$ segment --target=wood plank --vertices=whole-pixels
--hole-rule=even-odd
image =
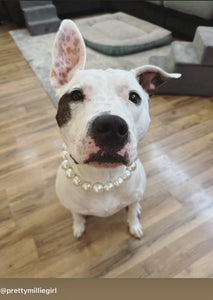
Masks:
[[[38,263],[39,261],[37,250],[35,246],[34,241],[32,238],[25,238],[12,245],[7,247],[6,252],[4,248],[0,250],[0,258],[1,256],[0,265],[0,276],[5,277],[9,277],[10,272],[15,272],[13,271],[19,272],[19,268],[20,269],[25,265],[29,265],[33,263]]]
[[[151,256],[145,260],[141,260],[139,264],[133,268],[126,271],[120,276],[123,278],[130,278],[135,277],[144,278],[157,278],[174,277],[181,269],[184,264],[186,268],[194,262],[200,257],[207,254],[212,248],[213,244],[213,238],[209,238],[209,227],[213,227],[213,219],[201,225],[187,234],[186,234],[172,243],[168,245],[155,254]],[[182,247],[183,244],[186,247]]]
[[[210,262],[213,262],[213,251],[211,251],[205,255],[186,268],[181,272],[174,277],[177,278],[203,278],[201,277],[209,278],[213,278],[212,265]]]

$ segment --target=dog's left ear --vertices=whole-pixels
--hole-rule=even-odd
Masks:
[[[71,79],[73,75],[76,70],[83,69],[85,65],[86,55],[85,45],[81,34],[74,22],[70,20],[63,20],[56,35],[56,38],[53,46],[52,53],[52,68],[50,76],[50,81],[52,85],[55,89],[62,87],[65,84]]]
[[[156,88],[164,83],[168,80],[172,78],[173,78],[177,79],[181,77],[181,74],[177,73],[168,73],[163,70],[160,68],[153,65],[144,65],[146,66],[139,67],[135,69],[131,70],[136,77],[139,83],[148,94],[151,95],[155,92]]]

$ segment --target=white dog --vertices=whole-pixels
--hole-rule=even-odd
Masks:
[[[71,20],[64,20],[61,24],[53,47],[51,76],[50,77],[51,83],[60,99],[56,118],[64,142],[63,161],[57,173],[56,186],[56,193],[62,204],[71,211],[73,218],[73,228],[74,236],[79,238],[85,230],[85,215],[93,215],[101,217],[106,217],[116,213],[124,207],[128,207],[127,217],[130,233],[137,238],[141,238],[144,234],[138,216],[141,211],[140,201],[144,193],[146,184],[146,178],[143,166],[137,156],[137,148],[147,131],[150,123],[149,108],[149,94],[153,93],[156,87],[170,78],[179,78],[181,74],[169,74],[157,67],[150,65],[144,66],[128,71],[110,69],[104,70],[84,70],[86,55],[85,45],[82,37],[76,25]]]

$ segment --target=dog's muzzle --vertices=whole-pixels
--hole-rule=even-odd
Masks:
[[[125,120],[116,115],[104,114],[97,117],[92,123],[89,129],[88,133],[90,137],[94,140],[95,144],[100,149],[96,154],[91,154],[89,158],[86,163],[96,162],[101,164],[105,163],[118,164],[128,164],[128,155],[120,155],[118,152],[128,143],[129,139],[129,131],[128,126]]]

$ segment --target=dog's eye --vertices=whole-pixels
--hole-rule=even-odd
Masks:
[[[81,90],[76,90],[72,91],[70,95],[71,99],[71,100],[76,101],[83,101],[84,100],[84,96]]]
[[[141,103],[141,99],[139,95],[135,92],[130,92],[129,96],[129,100],[134,103],[136,104],[140,104]]]

